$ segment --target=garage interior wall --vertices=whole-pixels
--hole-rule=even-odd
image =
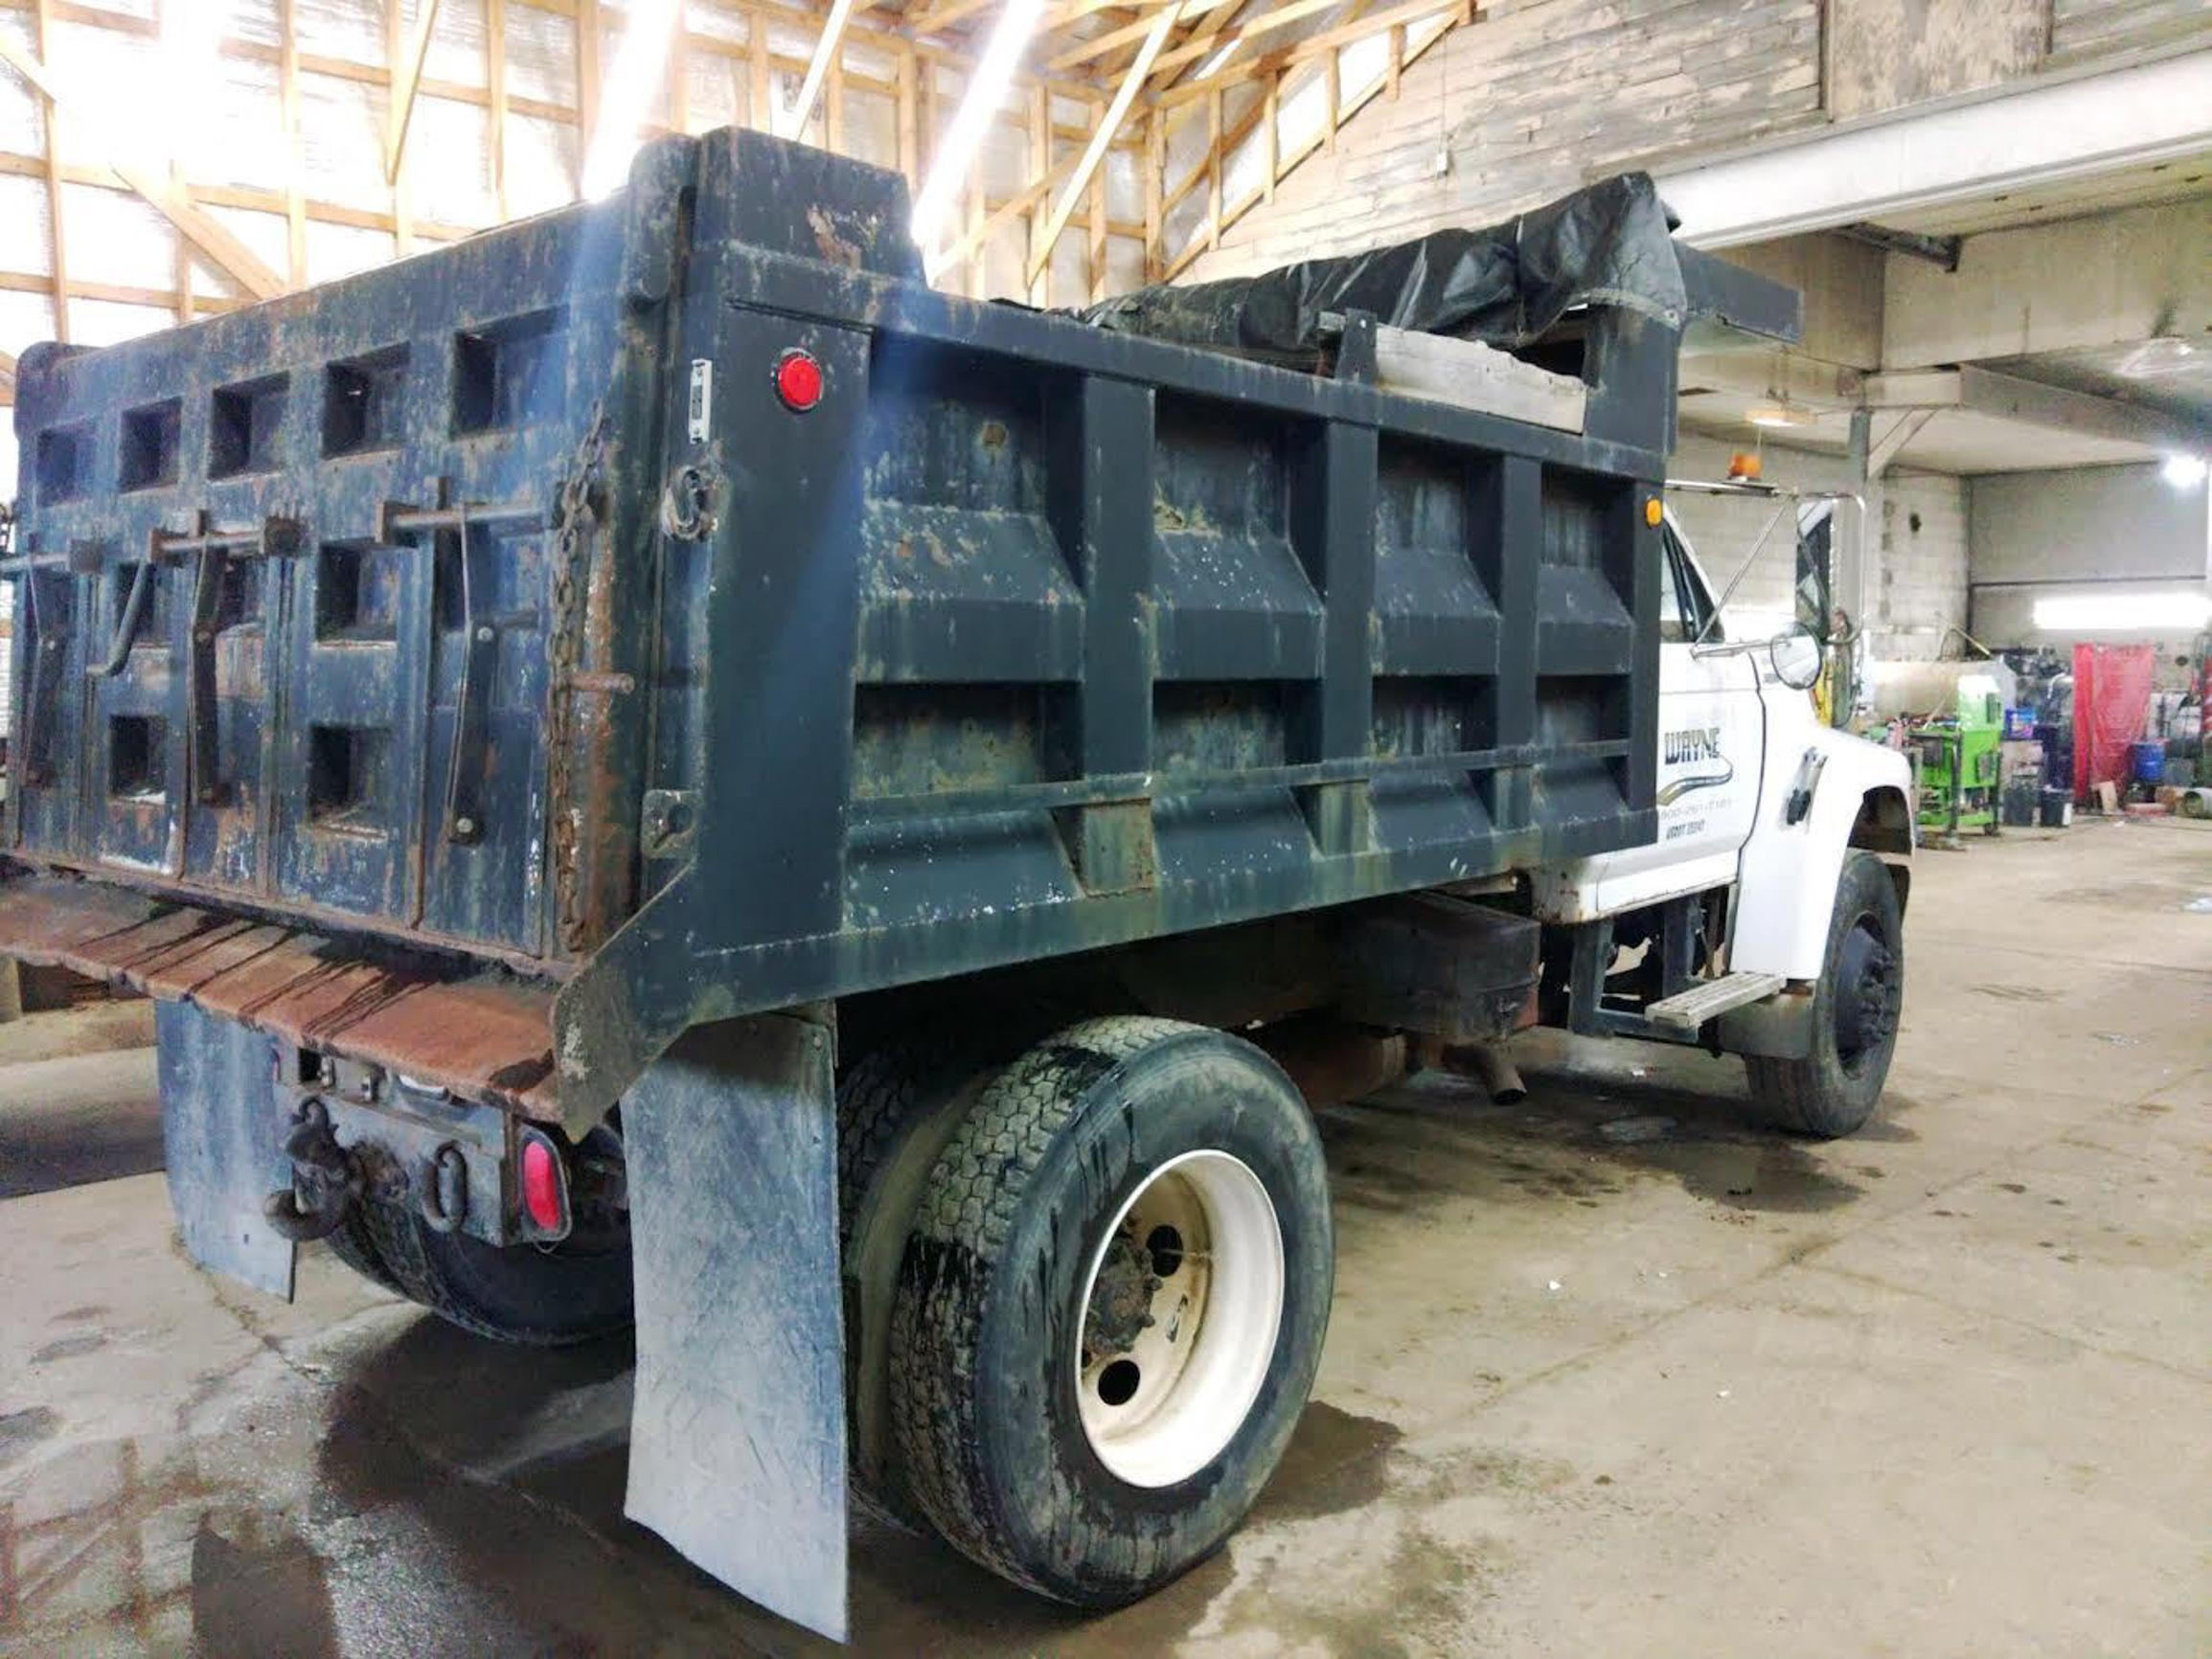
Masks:
[[[1404,75],[1397,97],[1362,110],[1331,146],[1190,267],[1199,281],[1412,237],[1444,225],[1489,223],[1624,168],[1643,166],[1998,84],[2030,72],[2064,71],[2165,45],[2206,23],[2202,0],[1996,0],[1977,5],[1905,0],[1664,0],[1596,6],[1585,0],[1489,0],[1474,26],[1453,31]]]
[[[2064,646],[2080,639],[2142,642],[2144,632],[2106,633],[2075,626],[2059,633],[2036,625],[2035,601],[2058,593],[2108,596],[2204,592],[2212,580],[2212,495],[2205,481],[2177,488],[2155,465],[1980,476],[1969,481],[1972,563],[1971,631],[1993,646]],[[2182,630],[2156,640],[2160,685],[2181,687],[2190,674],[2174,660],[2189,651],[2192,634]]]
[[[1863,491],[1864,508],[1878,553],[1863,595],[1848,551],[1858,538],[1847,521],[1834,578],[1836,601],[1865,629],[1870,653],[1889,660],[1935,660],[1968,618],[1968,481],[1947,475],[1894,469]],[[1762,502],[1676,491],[1669,502],[1717,594],[1735,582],[1728,608],[1777,626],[1788,621],[1794,604],[1795,537],[1788,517],[1761,544],[1758,537],[1773,508]],[[1843,458],[1769,445],[1760,453],[1766,481],[1803,490],[1854,490],[1850,469]],[[1731,454],[1751,446],[1689,432],[1682,437],[1670,465],[1670,478],[1712,481],[1725,477]],[[1860,509],[1846,502],[1837,511],[1855,516]]]

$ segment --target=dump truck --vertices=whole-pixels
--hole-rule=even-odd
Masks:
[[[1913,815],[1903,760],[1820,727],[1802,691],[1820,660],[1810,634],[1733,638],[1664,503],[1679,347],[1688,330],[1794,335],[1794,293],[1672,242],[1649,180],[1629,175],[1496,229],[1062,315],[941,295],[923,283],[898,176],[757,134],[654,141],[614,194],[320,287],[104,349],[34,348],[17,372],[24,500],[1,571],[17,589],[0,953],[104,977],[155,998],[168,1185],[183,1244],[202,1265],[288,1296],[299,1246],[319,1239],[358,1271],[488,1338],[556,1345],[634,1328],[637,1353],[627,1511],[739,1592],[832,1636],[845,1630],[848,1507],[858,1492],[1042,1596],[1095,1608],[1140,1598],[1224,1543],[1277,1465],[1311,1389],[1334,1292],[1330,1188],[1312,1111],[1434,1064],[1502,1078],[1507,1038],[1532,1024],[1744,1054],[1756,1105],[1791,1132],[1847,1133],[1875,1107],[1896,1036]]]

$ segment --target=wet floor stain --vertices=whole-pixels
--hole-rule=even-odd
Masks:
[[[37,1366],[95,1352],[106,1346],[106,1336],[96,1333],[83,1333],[47,1343],[31,1355],[31,1365]]]
[[[1640,1181],[1666,1179],[1728,1213],[1813,1214],[1846,1206],[1863,1193],[1864,1171],[1812,1143],[1787,1138],[1747,1122],[1744,1105],[1659,1084],[1538,1075],[1524,1102],[1497,1108],[1474,1094],[1419,1085],[1324,1112],[1320,1119],[1337,1202],[1351,1209],[1396,1215],[1453,1201],[1568,1200],[1598,1211]],[[1896,1125],[1884,1139],[1915,1139],[1911,1130]]]
[[[194,1537],[191,1556],[191,1594],[193,1633],[205,1652],[251,1658],[317,1659],[340,1652],[326,1562],[305,1541],[288,1533],[272,1539],[254,1536],[250,1528],[241,1538],[227,1537],[212,1516],[203,1516]]]
[[[49,1407],[36,1407],[0,1414],[0,1458],[4,1458],[11,1450],[51,1437],[59,1426],[59,1416]]]
[[[1385,1420],[1358,1415],[1318,1399],[1308,1405],[1282,1462],[1253,1512],[1253,1524],[1311,1519],[1359,1509],[1379,1498],[1388,1487],[1387,1468],[1391,1452],[1402,1442],[1402,1430]]]

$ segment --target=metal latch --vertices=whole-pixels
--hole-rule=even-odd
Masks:
[[[1825,767],[1827,756],[1818,748],[1808,748],[1803,756],[1788,795],[1785,809],[1785,825],[1794,826],[1804,821],[1810,812],[1820,777]]]
[[[658,859],[673,858],[689,849],[696,835],[697,824],[697,792],[690,790],[648,789],[644,796],[642,821],[641,849],[644,857]]]
[[[386,501],[378,511],[376,538],[380,545],[399,547],[450,531],[457,538],[458,602],[464,645],[443,814],[443,830],[449,843],[470,845],[482,838],[485,820],[484,797],[490,682],[496,664],[497,627],[481,606],[491,580],[488,536],[470,537],[471,527],[486,529],[498,523],[543,527],[548,515],[542,507],[520,503],[460,503],[425,508]],[[443,504],[449,490],[443,479],[437,491]]]

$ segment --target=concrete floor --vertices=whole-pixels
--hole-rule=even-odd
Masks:
[[[1326,1116],[1340,1227],[1339,1295],[1318,1398],[1260,1511],[1225,1552],[1141,1607],[1087,1621],[1023,1598],[925,1539],[865,1523],[855,1539],[855,1648],[867,1653],[1279,1655],[2202,1655],[2212,1647],[2212,825],[2095,824],[1922,857],[1910,924],[1907,1026],[1884,1117],[1853,1142],[1808,1148],[1739,1125],[1740,1068],[1695,1055],[1553,1044],[1531,1056],[1531,1100],[1495,1109],[1449,1081],[1427,1081]],[[363,1286],[317,1250],[289,1307],[194,1272],[171,1245],[159,1175],[144,1054],[97,1061],[61,1102],[55,1061],[0,1070],[0,1654],[434,1655],[817,1652],[825,1647],[724,1593],[620,1514],[627,1383],[621,1352],[531,1355],[480,1345]]]

